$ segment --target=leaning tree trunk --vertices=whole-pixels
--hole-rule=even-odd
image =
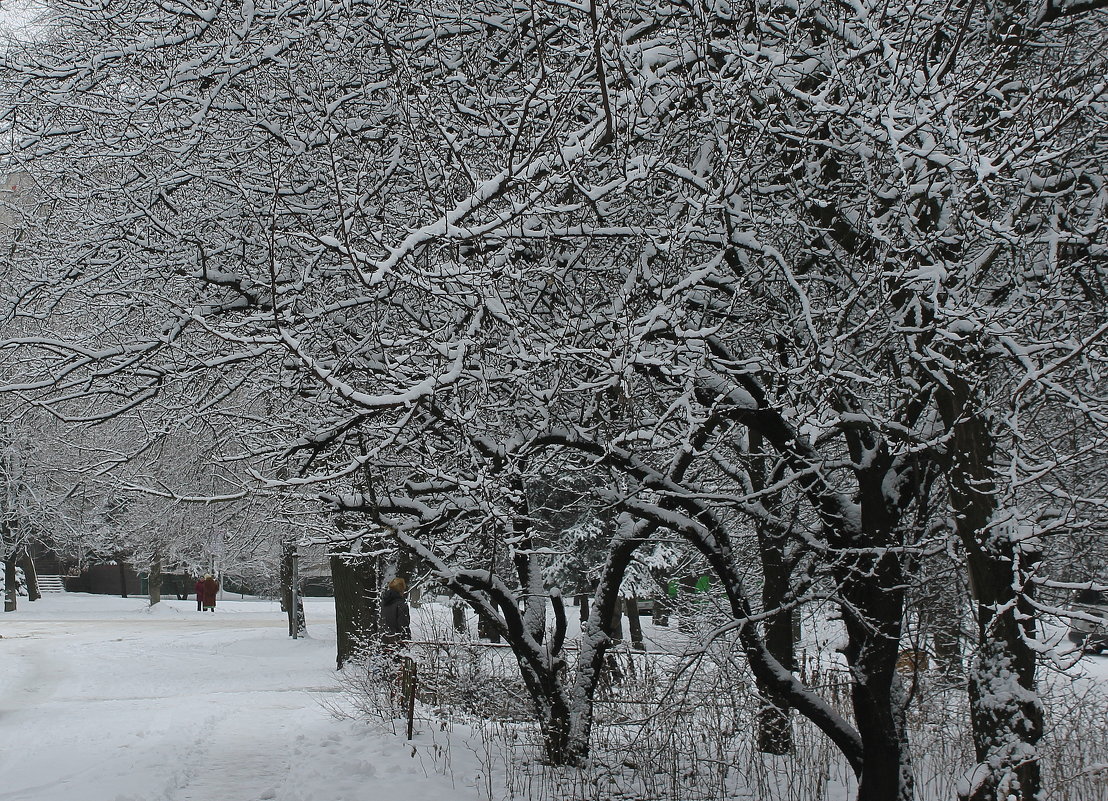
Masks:
[[[337,644],[336,668],[340,669],[355,656],[366,642],[379,638],[379,606],[378,583],[375,556],[354,554],[332,554],[330,560],[335,599]]]
[[[20,560],[22,564],[24,572],[24,576],[28,591],[28,600],[32,602],[41,599],[41,592],[38,585],[37,574],[33,561],[28,550],[24,549]]]
[[[13,612],[17,610],[17,604],[18,590],[16,582],[16,558],[14,554],[9,554],[4,561],[5,591],[4,612]]]

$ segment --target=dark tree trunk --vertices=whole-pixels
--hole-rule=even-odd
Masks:
[[[643,634],[638,612],[638,599],[634,597],[624,600],[624,608],[628,623],[629,636],[633,647],[638,650],[645,650]]]
[[[994,611],[998,607],[978,599],[979,645],[970,673],[969,696],[975,751],[979,766],[988,765],[993,771],[964,797],[970,801],[992,801],[999,797],[1021,801],[1040,801],[1041,775],[1037,746],[1044,729],[1043,710],[1035,688],[1036,656],[1027,643],[1035,634],[1027,628],[1033,627],[1034,612],[1023,598],[997,616]],[[981,593],[1002,597],[1012,592],[1009,587],[991,587]],[[994,577],[1006,566],[995,565]],[[1022,623],[1017,618],[1027,614]]]
[[[954,565],[943,565],[937,570],[933,564],[925,564],[923,580],[926,584],[920,591],[917,603],[921,634],[924,642],[930,645],[929,651],[934,657],[938,671],[947,676],[961,675],[964,670],[962,647],[962,626],[966,611],[964,592],[954,573]]]
[[[120,593],[122,598],[128,598],[126,565],[122,558],[117,558],[118,569],[120,584]]]
[[[25,549],[20,560],[24,571],[24,577],[27,585],[28,593],[28,600],[32,602],[41,599],[41,593],[39,589],[37,573],[33,560],[30,555],[29,551]]]
[[[288,616],[289,632],[289,637],[298,637],[306,634],[306,625],[302,597],[298,591],[294,593],[294,584],[297,580],[294,561],[297,557],[297,548],[294,542],[284,543],[282,550],[280,577],[282,592],[282,606]]]
[[[1044,729],[1043,710],[1036,686],[1035,628],[1036,612],[1031,603],[1031,575],[1040,556],[1010,535],[1007,521],[998,519],[999,509],[995,437],[986,414],[977,408],[973,386],[961,376],[947,378],[950,389],[942,395],[941,412],[953,435],[950,450],[949,489],[956,530],[966,553],[970,592],[976,609],[978,626],[977,652],[970,670],[968,689],[978,780],[962,797],[968,801],[993,801],[997,796],[1014,801],[1038,801],[1041,795],[1041,774],[1037,748]]]
[[[579,618],[581,623],[586,623],[589,619],[589,612],[590,608],[589,597],[587,594],[577,594],[575,597],[575,604],[579,606]]]
[[[785,561],[783,543],[775,543],[776,547],[769,547],[768,537],[760,547],[763,569],[762,605],[764,610],[772,615],[765,624],[765,641],[768,651],[782,666],[791,671],[796,671],[792,609],[783,609],[789,594],[790,569]],[[776,755],[785,755],[793,752],[790,719],[790,705],[767,685],[759,682],[759,692],[762,700],[758,718],[758,747],[761,752]]]
[[[408,551],[402,550],[396,555],[396,575],[404,579],[408,588],[406,598],[410,608],[420,608],[422,589],[415,582],[419,572],[420,565],[417,559]]]
[[[17,561],[14,554],[9,554],[4,561],[5,590],[4,609],[5,612],[13,612],[17,610],[17,606],[18,590],[16,582],[16,569]]]
[[[790,597],[795,557],[788,556],[793,534],[791,528],[782,523],[775,525],[764,519],[755,523],[763,581],[761,596],[763,613],[769,616],[764,625],[766,648],[776,661],[790,671],[796,671],[795,642],[797,638],[792,625],[795,610],[786,606]],[[790,705],[765,682],[757,682],[761,702],[758,718],[758,747],[761,752],[776,755],[792,754],[793,744],[790,722]],[[765,494],[763,505],[780,518],[783,506],[780,492],[766,492],[770,482],[766,466],[773,462],[764,451],[764,440],[757,431],[748,431],[748,446],[752,454],[760,458],[754,459],[748,472],[752,488]]]
[[[659,593],[653,602],[652,613],[652,622],[656,626],[668,627],[672,606],[669,596],[664,593]]]
[[[477,624],[478,638],[486,640],[492,643],[500,643],[502,638],[498,629],[487,622],[484,617],[479,615]]]
[[[540,689],[531,691],[532,698],[537,701],[539,727],[543,738],[544,752],[546,759],[550,764],[558,766],[578,765],[587,754],[580,748],[581,744],[573,735],[571,704],[565,693],[566,688],[560,681],[542,681],[544,686]]]
[[[1042,782],[1037,748],[1044,729],[1043,710],[1036,686],[1036,654],[1030,643],[1035,640],[1036,612],[1031,603],[1030,578],[1039,554],[1026,551],[1003,532],[986,524],[977,528],[978,539],[966,542],[971,591],[976,607],[978,626],[977,653],[971,666],[968,687],[975,752],[980,768],[987,766],[990,775],[964,796],[971,801],[990,801],[998,797],[1020,801],[1039,801]],[[972,525],[974,515],[961,515],[958,522]]]
[[[680,579],[678,583],[678,629],[685,633],[695,633],[696,629],[695,611],[696,607],[696,576],[687,576]]]
[[[848,643],[845,654],[852,673],[851,696],[855,722],[862,741],[863,767],[859,780],[858,801],[908,801],[912,798],[911,767],[899,680],[895,667],[899,651],[904,595],[904,581],[898,555],[886,552],[875,557],[860,557],[849,560],[849,575],[840,578],[845,603],[842,608],[848,635]]]
[[[379,639],[379,596],[375,556],[351,554],[343,555],[333,554],[330,559],[335,601],[337,636],[337,667],[341,669],[359,650],[367,641]]]
[[[545,760],[554,765],[579,765],[588,756],[592,721],[593,699],[602,676],[610,639],[592,623],[585,623],[588,633],[581,639],[581,650],[575,671],[568,670],[563,651],[567,625],[565,608],[560,592],[555,589],[549,592],[556,626],[548,642],[539,642],[528,627],[517,595],[506,590],[502,584],[484,581],[473,575],[445,579],[447,586],[477,611],[479,635],[498,641],[502,631],[519,665],[521,674],[533,704],[543,740]],[[596,592],[595,620],[610,620],[619,608],[618,589],[634,551],[643,541],[632,537],[614,547],[603,570]]]
[[[452,623],[454,631],[460,634],[464,635],[468,633],[468,628],[466,623],[465,610],[460,604],[454,603],[451,608],[452,618]]]
[[[608,636],[615,642],[619,642],[624,639],[624,635],[622,621],[625,605],[625,601],[614,605],[609,620],[607,631]]]
[[[162,570],[162,558],[160,553],[155,553],[151,561],[148,580],[149,602],[150,606],[155,605],[161,601],[162,579],[163,575]]]

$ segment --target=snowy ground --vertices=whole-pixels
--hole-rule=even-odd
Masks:
[[[0,801],[373,801],[399,797],[409,801],[467,801],[479,796],[461,780],[469,771],[463,754],[453,756],[453,780],[425,765],[419,737],[414,744],[355,721],[335,719],[325,708],[336,692],[333,602],[328,599],[307,599],[309,639],[290,640],[284,616],[274,602],[223,599],[214,613],[197,613],[194,601],[167,600],[150,609],[144,599],[68,594],[48,595],[32,604],[22,597],[17,612],[0,615]]]
[[[195,612],[195,601],[166,600],[151,610],[143,598],[67,594],[47,596],[33,604],[21,597],[18,612],[0,614],[0,801],[386,801],[475,801],[488,795],[503,797],[503,765],[492,765],[476,743],[470,751],[461,726],[455,737],[423,721],[412,744],[388,731],[388,725],[335,718],[328,709],[344,702],[334,666],[334,613],[331,599],[307,599],[308,639],[288,639],[285,618],[274,602],[222,599],[214,614]],[[1074,775],[1103,758],[1100,739],[1108,724],[1055,692],[1069,687],[1084,693],[1108,686],[1108,657],[1089,657],[1062,675],[1044,669],[1044,682],[1062,705],[1050,731],[1056,773]],[[449,608],[431,603],[417,613],[422,636],[441,636],[449,626]],[[1091,781],[1080,791],[1054,787],[1051,798],[1069,801],[1108,801],[1108,784]],[[651,652],[679,650],[686,637],[676,630],[645,626]],[[929,792],[920,759],[920,797],[930,801],[951,797],[946,790]],[[517,770],[516,798],[537,798]],[[967,766],[944,763],[939,772],[949,779]],[[806,644],[821,653],[830,649],[818,637]],[[1068,756],[1089,750],[1082,762],[1069,766]],[[846,797],[825,787],[820,799]],[[448,776],[435,769],[447,761]],[[493,649],[488,658],[509,657]],[[552,790],[541,798],[559,798]]]

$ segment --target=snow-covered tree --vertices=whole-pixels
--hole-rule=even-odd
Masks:
[[[98,313],[60,338],[44,331],[7,342],[43,371],[20,388],[57,408],[92,391],[122,408],[160,390],[167,376],[218,374],[213,397],[228,397],[246,374],[264,374],[298,396],[297,475],[281,483],[317,487],[335,505],[391,532],[512,641],[555,758],[572,761],[587,747],[588,709],[620,584],[635,554],[664,531],[696,546],[721,580],[746,652],[766,696],[811,718],[839,746],[859,776],[859,799],[911,798],[912,782],[895,662],[904,630],[905,592],[921,555],[942,549],[944,531],[959,541],[979,633],[969,679],[976,758],[961,793],[968,799],[1039,797],[1034,587],[1044,536],[1104,507],[1059,478],[1104,447],[1105,36],[1099,1],[1016,9],[1005,4],[760,2],[545,4],[486,2],[414,8],[400,3],[253,2],[236,8],[113,2],[111,13],[59,0],[67,28],[28,53],[5,55],[7,151],[35,177],[39,202],[15,250],[16,314],[43,320],[62,298],[103,297]],[[593,494],[621,520],[607,545],[577,678],[565,682],[558,620],[548,649],[541,548],[528,509],[528,482],[570,470],[603,472]],[[761,533],[765,555],[788,549],[790,571],[809,553],[843,613],[854,685],[849,723],[791,673],[784,649],[770,647],[760,625],[801,600],[793,583],[758,615],[740,542]]]

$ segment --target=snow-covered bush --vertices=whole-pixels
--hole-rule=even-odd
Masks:
[[[17,595],[23,597],[28,597],[28,591],[26,578],[22,567],[16,567],[16,579]],[[6,593],[6,583],[3,570],[0,570],[0,594]]]
[[[530,719],[526,695],[513,674],[509,649],[470,640],[442,627],[405,650],[417,663],[423,688],[418,694],[418,729],[435,742],[441,770],[450,772],[449,748],[475,750],[482,771],[484,794],[492,801],[597,801],[602,798],[629,801],[717,801],[754,798],[787,801],[819,801],[851,797],[857,786],[852,770],[837,749],[816,727],[795,713],[791,718],[794,752],[776,757],[759,751],[756,722],[761,701],[754,680],[733,635],[718,635],[702,643],[710,630],[700,627],[687,636],[675,628],[649,630],[653,644],[646,653],[622,646],[609,653],[613,680],[600,686],[589,762],[576,768],[552,766],[544,760],[539,733]],[[1048,713],[1041,749],[1045,788],[1051,801],[1098,801],[1104,796],[1104,765],[1108,763],[1108,693],[1093,683],[1064,674],[1050,674],[1042,691]],[[904,677],[908,691],[907,727],[919,801],[947,801],[955,796],[959,780],[975,762],[963,676],[956,679],[932,667]],[[395,691],[396,660],[368,653],[360,666],[345,673],[347,713],[384,722],[402,720],[404,714]],[[832,640],[820,641],[803,651],[797,673],[829,699],[839,713],[850,717],[851,677]]]

